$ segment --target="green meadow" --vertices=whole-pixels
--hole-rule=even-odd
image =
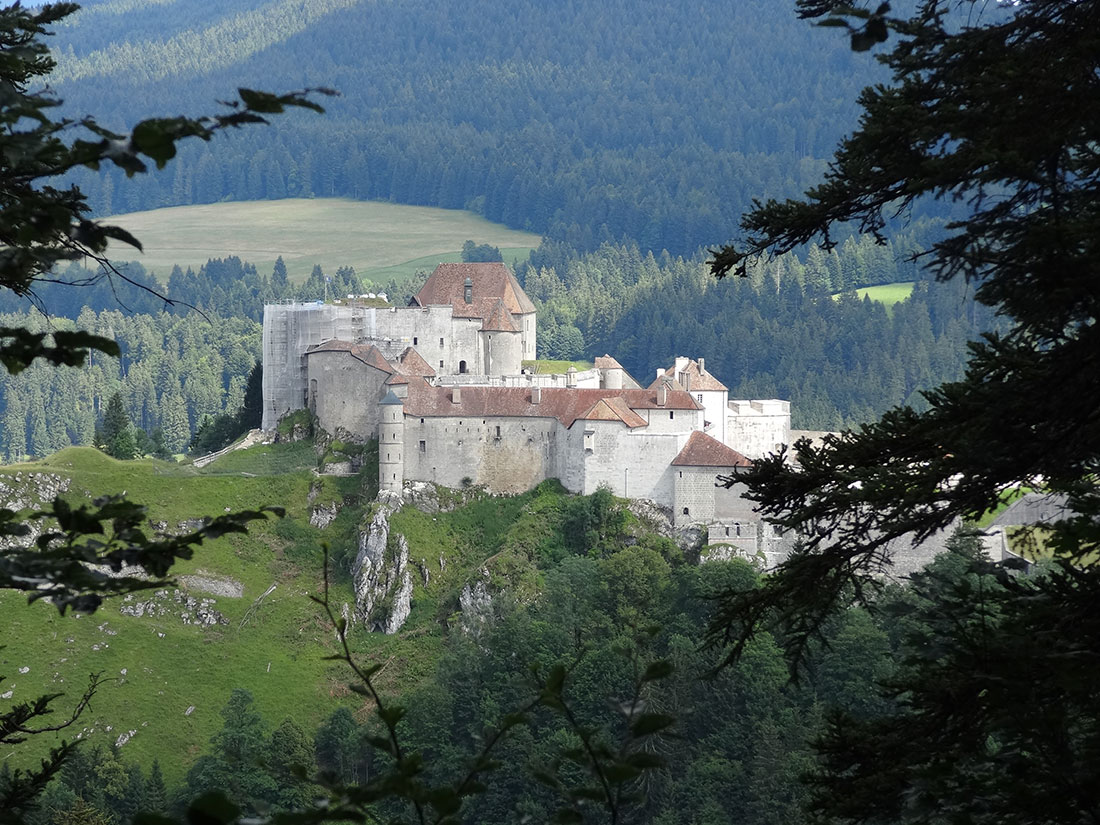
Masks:
[[[30,700],[42,694],[64,693],[56,702],[59,716],[73,707],[93,672],[103,680],[89,708],[63,737],[114,745],[121,735],[132,733],[121,752],[146,764],[159,757],[168,782],[175,782],[223,724],[219,712],[235,687],[247,687],[255,696],[257,708],[274,726],[291,712],[302,725],[316,725],[343,700],[356,710],[363,704],[347,688],[347,669],[322,658],[335,652],[334,631],[310,596],[322,592],[321,538],[345,542],[356,524],[334,525],[323,533],[308,526],[308,498],[317,503],[356,496],[359,478],[318,478],[302,465],[313,446],[296,444],[273,449],[281,460],[272,462],[273,447],[260,447],[231,457],[228,466],[188,475],[151,460],[120,462],[89,448],[68,448],[39,463],[0,467],[0,475],[47,471],[73,479],[67,498],[78,504],[89,494],[122,493],[148,507],[151,518],[175,530],[184,519],[277,503],[287,507],[288,519],[254,522],[248,533],[210,541],[173,568],[173,577],[195,575],[240,585],[243,595],[234,598],[193,588],[184,592],[196,600],[211,598],[227,622],[206,628],[184,622],[172,586],[157,602],[166,609],[157,615],[125,616],[119,608],[153,599],[153,590],[106,602],[95,614],[60,616],[54,606],[41,602],[28,606],[26,596],[10,591],[0,594],[0,624],[4,629],[0,652],[0,692],[12,691],[11,701]],[[385,652],[395,676],[401,673],[402,651],[392,649],[396,641],[360,633],[351,638],[359,653],[368,659]],[[338,609],[353,599],[347,578],[337,576],[329,594]],[[35,736],[32,748],[20,750],[21,759],[39,756],[48,743]]]
[[[466,240],[500,247],[506,261],[523,257],[542,240],[538,234],[509,229],[466,211],[342,199],[319,198],[232,202],[174,207],[113,216],[104,220],[124,227],[142,241],[143,253],[121,243],[112,243],[109,254],[117,260],[135,260],[164,281],[175,264],[196,270],[210,258],[236,256],[255,264],[261,272],[269,273],[277,257],[282,257],[293,280],[304,280],[317,263],[328,273],[346,265],[377,281],[410,276],[420,269],[431,270],[437,263],[459,260],[459,251]]]
[[[890,308],[895,304],[905,300],[911,295],[915,282],[896,282],[857,289],[856,293],[861,300],[865,297],[869,297],[872,301],[881,303]]]

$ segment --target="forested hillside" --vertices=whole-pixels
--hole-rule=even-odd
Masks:
[[[54,81],[71,114],[94,110],[119,129],[143,115],[203,111],[237,85],[276,89],[327,85],[342,92],[323,119],[285,118],[276,129],[246,131],[207,145],[185,146],[166,174],[125,181],[118,171],[78,176],[99,215],[216,200],[338,195],[476,210],[495,222],[538,231],[588,250],[603,241],[634,240],[643,248],[686,255],[729,236],[752,198],[794,194],[817,179],[833,146],[853,117],[856,92],[877,74],[872,60],[796,21],[786,0],[706,0],[691,5],[651,0],[568,3],[420,0],[410,2],[234,0],[211,4],[194,0],[95,0],[54,38],[59,64]]]

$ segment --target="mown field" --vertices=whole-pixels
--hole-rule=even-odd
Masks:
[[[254,264],[266,274],[281,255],[293,280],[303,280],[317,263],[328,273],[348,264],[361,274],[381,280],[413,274],[419,269],[431,269],[439,262],[459,260],[459,250],[467,239],[500,247],[506,260],[523,257],[542,240],[537,234],[508,229],[465,211],[340,199],[321,198],[234,202],[176,207],[113,216],[104,220],[124,227],[140,239],[145,250],[140,253],[125,244],[113,243],[109,254],[117,260],[136,260],[164,281],[175,264],[196,269],[212,257],[237,256]]]

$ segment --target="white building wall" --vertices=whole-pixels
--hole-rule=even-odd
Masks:
[[[576,421],[572,429],[581,429],[586,445],[583,451],[584,474],[583,486],[578,492],[591,495],[600,485],[608,485],[617,496],[650,499],[669,507],[673,499],[673,478],[670,463],[687,442],[688,433],[648,433],[641,429],[631,431],[619,422],[589,421]]]
[[[706,433],[716,440],[726,444],[727,420],[729,415],[728,402],[728,392],[716,390],[700,391],[696,390],[691,393],[693,397],[704,406],[703,420],[710,423],[710,427],[705,429]]]
[[[703,428],[703,410],[692,410],[655,408],[653,409],[635,409],[634,411],[647,422],[646,430],[651,433],[680,433],[687,434]]]
[[[790,443],[790,405],[788,401],[778,400],[755,400],[751,401],[736,400],[728,402],[727,432],[725,444],[750,459],[757,459],[776,451],[779,445]]]

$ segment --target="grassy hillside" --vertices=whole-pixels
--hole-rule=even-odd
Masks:
[[[466,211],[348,200],[319,198],[232,202],[168,208],[113,216],[107,220],[127,228],[142,241],[145,252],[138,254],[129,246],[113,244],[110,253],[118,259],[134,258],[164,281],[174,264],[196,269],[210,258],[235,255],[256,265],[260,272],[269,273],[277,257],[282,256],[293,279],[302,281],[317,263],[329,274],[345,264],[368,276],[384,280],[399,274],[412,276],[418,269],[432,269],[438,262],[459,260],[459,250],[467,239],[503,248],[506,260],[523,257],[541,241],[539,235],[505,228]]]
[[[27,700],[44,693],[65,692],[57,708],[72,707],[92,672],[105,678],[92,704],[69,735],[107,746],[134,732],[121,748],[122,757],[148,765],[157,756],[170,786],[179,781],[223,724],[219,712],[236,686],[253,692],[257,709],[273,727],[289,716],[310,732],[343,701],[362,722],[371,709],[347,689],[348,672],[322,657],[335,652],[334,631],[308,596],[321,592],[322,542],[330,543],[334,568],[345,567],[355,551],[357,530],[375,494],[376,464],[369,459],[361,476],[318,478],[312,471],[318,460],[312,444],[261,445],[227,455],[202,470],[146,460],[121,463],[89,448],[68,448],[41,462],[0,467],[4,482],[36,472],[70,478],[69,498],[124,491],[171,530],[188,518],[277,502],[287,508],[289,518],[255,525],[248,534],[212,542],[176,568],[180,598],[209,599],[227,621],[205,629],[180,617],[195,610],[176,599],[176,588],[109,601],[94,614],[60,616],[50,604],[27,605],[21,594],[0,593],[0,625],[6,628],[0,666],[10,701]],[[474,490],[457,493],[467,503],[447,513],[428,513],[408,507],[393,516],[392,526],[408,538],[415,587],[411,620],[393,637],[354,631],[351,645],[365,661],[384,664],[377,683],[390,696],[412,691],[435,672],[448,627],[455,625],[461,587],[489,569],[493,582],[529,599],[540,583],[539,563],[562,553],[561,508],[568,497],[557,483],[549,482],[520,497],[493,497]],[[322,531],[308,525],[309,507],[334,501],[344,503],[334,522]],[[338,608],[353,599],[347,575],[335,571],[330,595]],[[48,745],[41,736],[17,752],[24,765]],[[163,612],[137,617],[121,611],[152,599]],[[239,596],[211,593],[212,586],[239,588]],[[430,571],[426,582],[416,571]]]
[[[102,744],[115,743],[120,734],[137,731],[122,749],[124,755],[147,762],[159,755],[168,780],[177,779],[223,723],[218,712],[235,686],[251,689],[261,713],[277,722],[292,712],[303,725],[315,725],[345,692],[342,669],[321,660],[331,650],[333,635],[308,596],[321,588],[321,563],[309,533],[307,500],[312,484],[315,501],[342,499],[358,492],[359,479],[315,478],[304,463],[315,464],[310,444],[278,449],[297,459],[298,470],[274,474],[264,473],[270,447],[257,448],[252,464],[235,455],[234,473],[212,471],[190,476],[165,472],[166,465],[147,461],[119,462],[89,448],[69,448],[42,462],[1,468],[0,475],[45,471],[72,479],[70,498],[124,491],[172,529],[186,519],[269,503],[286,505],[290,520],[256,525],[247,536],[234,536],[207,544],[174,570],[176,576],[196,575],[240,588],[240,597],[217,596],[201,586],[183,589],[194,599],[210,598],[228,622],[204,629],[179,618],[186,608],[175,600],[172,587],[156,602],[168,609],[161,615],[136,617],[122,614],[119,608],[157,598],[151,593],[109,602],[93,615],[60,617],[52,606],[41,603],[28,607],[23,596],[8,592],[0,594],[0,622],[6,629],[0,665],[11,700],[29,699],[42,693],[65,692],[59,708],[75,700],[91,672],[101,672],[106,679],[75,732]],[[350,585],[338,579],[331,594],[339,605],[351,599]],[[361,635],[356,644],[363,653],[386,646],[381,639]],[[253,609],[255,602],[272,584],[276,588]]]

